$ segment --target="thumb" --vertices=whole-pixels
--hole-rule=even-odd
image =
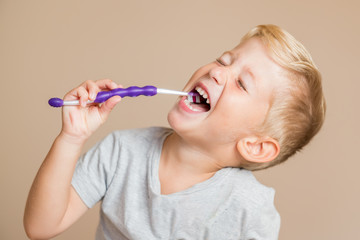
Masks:
[[[112,110],[116,105],[116,104],[120,102],[122,98],[119,96],[114,96],[109,99],[102,104],[99,110],[99,112],[104,120],[105,119],[106,119]]]

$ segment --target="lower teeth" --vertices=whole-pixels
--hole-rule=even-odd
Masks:
[[[200,110],[193,108],[190,103],[186,98],[184,101],[184,103],[193,111],[199,112]]]

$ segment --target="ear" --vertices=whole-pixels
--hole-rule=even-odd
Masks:
[[[262,163],[269,162],[275,159],[278,155],[280,151],[280,147],[278,143],[275,139],[268,137],[261,138],[261,139],[257,137],[247,137],[238,141],[237,145],[237,149],[238,151],[242,156],[246,160],[251,162]]]

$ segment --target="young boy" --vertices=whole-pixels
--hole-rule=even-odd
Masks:
[[[303,46],[285,31],[274,25],[262,25],[254,28],[244,37],[239,45],[216,60],[196,71],[185,87],[185,91],[197,90],[204,98],[208,99],[209,104],[190,104],[185,97],[180,97],[168,115],[168,120],[172,130],[162,127],[119,131],[112,133],[78,160],[82,147],[90,135],[104,122],[115,105],[120,101],[120,97],[114,97],[99,106],[85,106],[86,100],[95,98],[98,91],[120,87],[110,80],[87,81],[64,96],[66,100],[80,99],[81,107],[63,107],[63,126],[41,167],[30,191],[24,217],[24,224],[28,236],[33,239],[47,239],[61,233],[77,220],[87,209],[102,201],[99,225],[95,239],[267,239],[277,239],[281,219],[273,204],[274,190],[257,182],[250,170],[259,170],[281,163],[300,149],[318,132],[324,120],[325,108],[320,75],[310,56]]]

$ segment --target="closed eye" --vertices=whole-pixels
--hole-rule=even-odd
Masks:
[[[247,90],[241,80],[237,80],[237,82],[240,88],[241,88],[246,91],[247,91]]]
[[[225,63],[220,60],[222,59],[217,58],[216,61],[217,62],[221,65],[223,66],[227,66],[224,64]]]

